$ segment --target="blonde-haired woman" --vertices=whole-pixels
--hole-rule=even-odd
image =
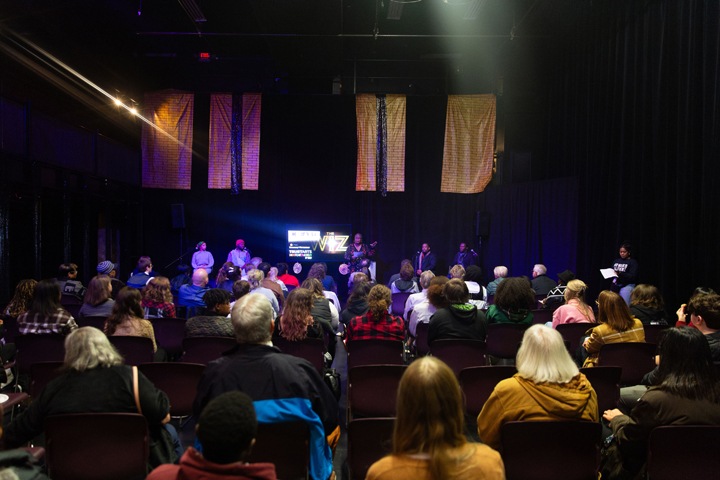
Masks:
[[[486,445],[468,442],[464,434],[464,414],[462,393],[456,377],[450,368],[437,358],[427,356],[417,360],[408,367],[400,382],[397,395],[397,413],[393,436],[393,452],[371,466],[366,476],[368,480],[465,479],[503,480],[505,476],[502,460],[498,453]]]
[[[552,327],[556,329],[558,325],[568,323],[595,323],[594,311],[584,302],[584,296],[587,286],[583,281],[575,279],[568,282],[564,292],[565,304],[557,308],[553,313]]]
[[[584,362],[583,367],[593,367],[599,362],[599,353],[603,345],[611,343],[632,342],[645,342],[644,328],[642,322],[632,316],[628,306],[620,295],[614,292],[606,290],[601,292],[598,297],[598,321],[599,325],[593,328],[589,337],[588,336],[582,345],[589,355]]]
[[[512,377],[499,382],[485,404],[477,419],[478,431],[481,441],[498,450],[501,450],[501,426],[511,421],[560,421],[575,420],[598,421],[598,406],[596,394],[586,377],[579,371],[577,366],[567,351],[562,337],[559,332],[544,325],[533,325],[525,331],[516,359],[517,373]]]

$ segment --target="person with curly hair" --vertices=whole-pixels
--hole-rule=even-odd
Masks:
[[[383,285],[374,285],[368,294],[368,310],[364,315],[353,318],[348,325],[347,334],[347,341],[367,339],[398,340],[404,341],[404,320],[400,317],[394,316],[389,313],[389,309],[392,303],[391,292],[389,288]]]
[[[3,314],[16,318],[29,310],[32,302],[33,293],[38,282],[33,279],[23,279],[17,284],[12,298],[6,308]]]
[[[315,322],[311,314],[314,300],[312,291],[306,288],[301,287],[293,290],[288,296],[285,307],[278,323],[279,335],[283,338],[290,341],[297,341],[305,339],[309,336],[313,338],[322,338],[322,330],[319,329],[311,330]]]
[[[528,325],[532,324],[533,315],[531,311],[534,307],[536,302],[535,295],[530,283],[526,278],[518,277],[508,277],[498,284],[493,303],[487,311],[487,320],[489,324],[498,323],[512,323],[524,325]]]
[[[174,318],[176,315],[176,310],[173,301],[170,282],[168,278],[163,276],[158,276],[149,280],[147,284],[142,290],[142,298],[141,305],[144,311],[144,318]]]

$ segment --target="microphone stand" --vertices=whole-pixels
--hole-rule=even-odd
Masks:
[[[191,249],[183,253],[178,257],[172,261],[167,265],[163,268],[166,270],[173,265],[183,259],[183,257],[187,255],[195,250],[195,248],[191,248]]]

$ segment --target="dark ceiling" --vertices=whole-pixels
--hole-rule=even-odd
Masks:
[[[0,3],[0,44],[3,90],[33,90],[38,97],[48,81],[85,104],[106,100],[62,65],[68,66],[110,94],[139,99],[145,91],[174,88],[199,92],[222,91],[258,91],[266,93],[332,94],[334,88],[346,94],[367,92],[424,95],[492,92],[502,88],[499,79],[514,74],[536,82],[534,63],[548,63],[558,43],[573,43],[570,33],[572,23],[601,14],[591,0],[424,0],[404,4],[386,0],[16,0]],[[208,61],[200,61],[202,52],[209,54]]]

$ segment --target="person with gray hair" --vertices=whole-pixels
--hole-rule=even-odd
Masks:
[[[599,418],[598,404],[596,393],[584,374],[580,373],[577,366],[567,351],[561,334],[554,329],[541,325],[533,325],[525,331],[516,359],[517,372],[513,377],[503,380],[497,384],[477,418],[478,433],[482,442],[500,451],[502,446],[501,439],[501,429],[503,424],[513,421],[561,421],[580,420],[597,422]]]
[[[99,412],[138,412],[138,402],[147,421],[152,442],[167,442],[167,451],[174,453],[171,457],[160,458],[156,453],[160,450],[151,449],[150,466],[154,467],[162,463],[174,462],[182,451],[173,450],[172,443],[177,440],[177,434],[171,426],[164,427],[170,420],[168,395],[158,389],[135,367],[125,365],[123,359],[102,331],[93,327],[81,327],[69,334],[65,340],[64,373],[50,382],[21,415],[11,422],[6,431],[5,443],[7,447],[20,447],[43,432],[45,419],[52,415],[72,413]],[[133,375],[137,375],[138,386],[137,400],[133,386]],[[97,474],[102,478],[102,471],[100,466]]]
[[[533,267],[531,284],[536,295],[547,295],[551,290],[557,286],[557,283],[548,276],[547,275],[547,268],[542,264],[537,264]]]
[[[263,286],[263,280],[265,279],[265,275],[263,271],[259,269],[252,269],[248,274],[248,282],[250,286],[250,293],[259,294],[267,298],[275,312],[275,316],[279,315],[280,309],[277,298],[273,291]]]
[[[508,273],[508,268],[505,266],[496,266],[493,271],[494,275],[494,280],[487,284],[487,293],[490,295],[494,295],[499,284],[507,277]]]
[[[307,360],[283,353],[271,343],[275,314],[266,296],[249,294],[243,297],[234,304],[231,314],[237,345],[218,359],[208,364],[198,385],[194,406],[194,414],[199,415],[211,400],[228,391],[242,391],[253,399],[259,424],[298,421],[307,423],[310,433],[310,477],[325,480],[332,474],[332,449],[338,443],[340,431],[338,425],[338,403],[316,368]]]

